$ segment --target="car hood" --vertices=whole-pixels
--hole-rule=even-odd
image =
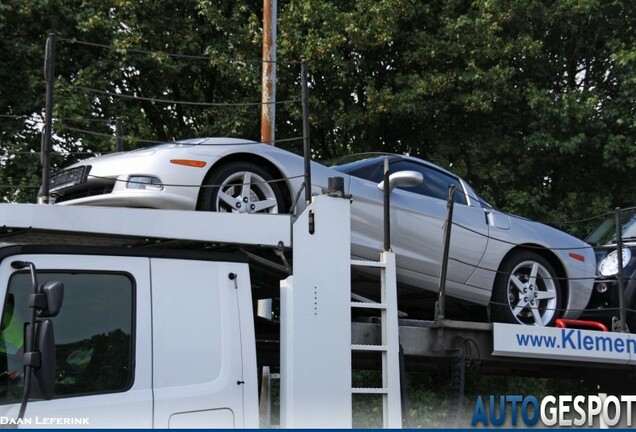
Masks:
[[[183,149],[192,154],[211,156],[208,146],[227,146],[250,145],[256,144],[257,142],[238,138],[232,138],[223,137],[219,138],[201,138],[189,139],[159,144],[149,147],[141,148],[129,151],[105,154],[82,160],[68,167],[69,168],[81,165],[93,165],[107,163],[117,163],[132,159],[147,157],[151,156],[165,150],[176,150]]]
[[[89,165],[93,166],[106,163],[111,164],[118,163],[122,161],[150,156],[154,154],[159,150],[155,147],[148,147],[124,152],[110,153],[102,155],[98,155],[91,158],[81,160],[63,169],[67,169],[83,165]]]

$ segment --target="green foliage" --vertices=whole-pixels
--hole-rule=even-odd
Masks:
[[[622,1],[601,2],[581,1],[452,1],[414,2],[389,0],[370,2],[295,2],[283,11],[286,32],[297,35],[280,46],[309,59],[313,71],[312,110],[319,121],[312,123],[313,145],[323,147],[318,154],[367,150],[388,150],[424,156],[465,176],[491,201],[506,210],[542,220],[572,220],[607,210],[609,206],[628,205],[635,200],[633,187],[618,179],[633,165],[634,52],[633,3]]]
[[[466,371],[463,411],[458,419],[449,418],[450,398],[450,378],[443,367],[437,373],[417,372],[410,372],[406,374],[408,410],[411,424],[404,424],[412,428],[447,428],[451,427],[470,428],[472,416],[479,395],[486,402],[491,395],[496,397],[515,394],[524,396],[531,395],[535,396],[540,400],[546,395],[565,394],[581,395],[590,394],[597,394],[598,390],[579,380],[570,380],[543,378],[532,376],[506,376],[480,375]],[[354,428],[382,428],[382,399],[376,395],[361,395],[365,397],[354,397],[353,412]],[[380,374],[375,371],[354,371],[354,386],[365,387],[379,386]]]
[[[310,69],[310,122],[314,156],[318,159],[371,150],[406,152],[434,161],[464,176],[490,201],[502,209],[536,219],[556,222],[580,219],[621,206],[632,206],[636,200],[636,184],[627,180],[636,165],[636,92],[635,3],[625,0],[471,0],[373,0],[285,0],[278,3],[277,100],[299,100],[299,59],[306,58]],[[89,153],[113,150],[114,118],[123,120],[126,150],[157,141],[207,135],[259,138],[260,62],[262,2],[218,0],[158,2],[119,0],[9,0],[0,5],[1,48],[5,54],[0,65],[0,114],[18,117],[0,118],[2,168],[3,200],[34,200],[38,175],[37,154],[10,156],[17,151],[38,152],[40,128],[32,122],[43,118],[45,84],[42,73],[45,38],[51,31],[59,35],[55,75],[55,147],[60,153],[54,166],[65,165]],[[301,107],[295,102],[277,105],[277,139],[301,137]],[[250,102],[244,106],[212,106],[223,102]],[[280,145],[300,152],[299,140]],[[575,234],[584,235],[587,227],[567,226]],[[146,98],[137,100],[112,95],[118,93]],[[156,99],[192,102],[188,104],[161,102]],[[88,41],[99,45],[85,45],[75,41]]]

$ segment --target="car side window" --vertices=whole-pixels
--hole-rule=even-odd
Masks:
[[[95,273],[38,272],[39,281],[57,280],[64,284],[64,301],[59,315],[51,319],[54,327],[56,360],[56,378],[54,398],[125,391],[133,385],[133,326],[134,284],[129,274]],[[22,358],[24,339],[24,321],[29,318],[28,297],[32,292],[30,274],[20,271],[11,277],[3,311],[3,323],[0,337],[0,404],[15,403],[21,400],[24,382]]]
[[[448,190],[450,185],[455,185],[456,189],[454,201],[459,204],[467,204],[467,202],[464,190],[458,178],[449,175],[443,172],[430,167],[405,160],[392,162],[390,170],[391,173],[400,171],[411,170],[416,171],[421,173],[423,177],[423,181],[421,185],[415,187],[401,188],[407,191],[444,200],[448,200]]]
[[[384,172],[383,163],[368,163],[364,161],[366,163],[361,163],[357,166],[352,169],[348,170],[347,173],[355,177],[365,179],[373,182],[378,183],[383,180],[383,176]]]

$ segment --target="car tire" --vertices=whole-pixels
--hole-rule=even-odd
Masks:
[[[532,251],[519,251],[508,257],[501,266],[495,279],[493,290],[491,308],[491,321],[498,322],[543,326],[551,326],[559,316],[562,298],[560,282],[553,267],[547,260],[537,253]]]
[[[259,165],[249,162],[230,162],[217,168],[207,176],[202,185],[198,209],[206,211],[245,213],[284,213],[284,201],[281,188],[270,173]]]

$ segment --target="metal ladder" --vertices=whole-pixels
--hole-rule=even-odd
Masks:
[[[381,340],[379,345],[364,345],[352,344],[352,351],[380,352],[382,359],[382,387],[374,388],[358,388],[352,387],[352,394],[379,394],[383,396],[383,428],[402,428],[401,391],[400,392],[399,336],[396,268],[394,252],[381,252],[379,261],[361,260],[351,260],[352,266],[378,268],[381,274],[380,303],[364,302],[355,301],[350,304],[352,308],[371,309],[380,310],[381,328]]]

